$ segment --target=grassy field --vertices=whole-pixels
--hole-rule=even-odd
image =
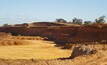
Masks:
[[[16,45],[10,46],[0,46],[0,58],[9,59],[54,59],[58,58],[69,57],[71,53],[71,50],[65,50],[58,48],[53,45],[56,45],[52,43],[54,42],[39,40],[25,40],[28,42],[33,44],[29,45],[20,45],[14,46]]]

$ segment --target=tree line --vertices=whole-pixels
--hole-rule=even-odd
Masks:
[[[94,22],[90,21],[83,21],[82,19],[76,18],[72,19],[72,21],[68,22],[64,19],[60,18],[55,20],[57,21],[54,22],[61,23],[67,23],[72,24],[85,25],[89,25],[94,24],[101,25],[105,23],[105,18],[106,18],[103,14],[103,16],[98,17],[100,18],[95,19],[95,21]],[[9,27],[13,25],[10,25],[6,23],[7,24],[3,24],[3,27]],[[22,25],[27,25],[27,23],[23,23]]]
[[[100,18],[95,19],[95,21],[94,22],[90,21],[83,21],[82,19],[76,18],[72,19],[72,21],[68,22],[65,20],[61,18],[55,20],[57,21],[54,22],[61,23],[68,23],[81,25],[85,25],[98,24],[104,24],[105,22],[105,18],[106,18],[103,14],[103,16],[98,17]]]

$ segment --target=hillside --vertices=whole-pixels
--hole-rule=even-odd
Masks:
[[[0,65],[81,65],[85,64],[90,65],[106,65],[107,63],[107,26],[94,26],[96,25],[90,26],[70,26],[63,24],[65,26],[56,26],[58,25],[52,26],[54,25],[44,23],[40,24],[37,23],[33,24],[28,24],[32,26],[22,26],[4,27],[0,27],[0,59]],[[69,58],[72,54],[72,52],[74,48],[79,46],[83,46],[84,45],[89,46],[96,50],[97,52],[94,54],[80,55],[74,58]],[[43,26],[40,26],[41,25]]]
[[[13,25],[13,27],[42,27],[55,26],[78,26],[80,25],[66,23],[62,23],[52,22],[36,22],[32,23],[28,23],[18,24]]]

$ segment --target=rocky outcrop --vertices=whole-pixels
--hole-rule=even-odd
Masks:
[[[96,50],[95,50],[91,47],[83,45],[84,46],[79,46],[74,48],[72,53],[70,57],[71,59],[77,57],[78,56],[85,55],[92,54],[96,53]]]

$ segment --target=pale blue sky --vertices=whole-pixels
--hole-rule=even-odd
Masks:
[[[80,18],[84,20],[89,20],[94,21],[94,19],[99,17],[99,16],[103,15],[107,16],[107,0],[0,0],[0,24],[8,23],[10,24],[19,23],[30,22],[28,23],[35,21],[53,21],[57,18],[63,18],[68,21],[73,21],[71,20],[75,17]]]

